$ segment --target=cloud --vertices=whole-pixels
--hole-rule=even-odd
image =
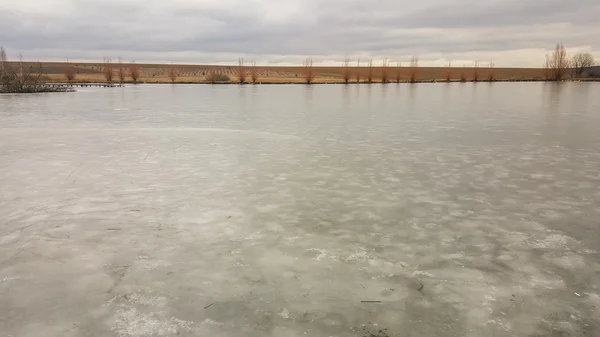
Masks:
[[[100,59],[107,55],[152,62],[233,63],[241,56],[269,63],[300,63],[305,56],[312,56],[317,63],[341,62],[344,55],[379,58],[385,56],[397,60],[408,60],[413,54],[418,55],[424,64],[436,64],[446,59],[495,61],[498,66],[539,66],[545,52],[560,40],[571,50],[600,51],[600,21],[600,1],[594,0],[427,0],[417,1],[395,0],[213,0],[129,1],[103,0],[3,0],[0,6],[0,40],[9,51],[23,53],[27,59],[53,60],[72,59]]]

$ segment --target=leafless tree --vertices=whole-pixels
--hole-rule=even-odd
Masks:
[[[478,82],[479,80],[479,61],[475,61],[474,63],[473,74],[473,80],[474,82]]]
[[[120,83],[123,84],[125,81],[126,74],[125,69],[123,66],[121,57],[118,57],[118,75]]]
[[[344,62],[342,77],[345,84],[348,84],[350,80],[350,59],[349,57],[345,57]]]
[[[400,83],[401,77],[402,62],[400,61],[397,62],[396,71],[396,83]]]
[[[313,67],[313,62],[312,58],[306,58],[303,64],[304,77],[306,84],[310,84],[314,82],[315,75]]]
[[[132,79],[132,80],[135,85],[140,77],[140,68],[133,60],[129,68],[129,74]]]
[[[26,93],[49,92],[58,92],[73,91],[72,88],[64,85],[46,84],[43,80],[44,71],[41,63],[31,64],[26,65],[21,55],[18,62],[8,63],[7,54],[1,46],[0,48],[0,93]]]
[[[360,75],[360,58],[358,58],[357,63],[356,81],[356,83],[360,83],[361,76]]]
[[[243,58],[239,58],[238,61],[238,66],[237,71],[238,79],[240,84],[244,84],[246,80],[247,69],[246,68],[244,64],[244,60]]]
[[[467,80],[465,71],[466,65],[463,65],[463,68],[461,72],[460,79],[461,82],[466,82],[466,80]]]
[[[76,75],[76,69],[73,65],[69,63],[68,59],[64,70],[63,73],[65,77],[68,82],[72,82],[75,79]]]
[[[389,82],[389,74],[388,61],[387,57],[384,57],[382,60],[381,80],[381,83],[385,83],[384,84]]]
[[[252,60],[251,65],[250,75],[252,83],[255,84],[258,82],[258,72],[256,64],[256,62]]]
[[[563,79],[567,73],[569,68],[569,60],[565,49],[562,43],[558,43],[555,48],[555,49],[547,58],[549,73],[549,79],[556,81],[559,81]]]
[[[7,63],[7,55],[4,48],[2,47],[0,47],[0,75],[4,73],[5,69],[5,63]]]
[[[591,53],[583,52],[582,53],[578,53],[573,56],[571,62],[571,67],[573,68],[573,72],[575,77],[581,77],[585,69],[594,66],[595,62],[594,57]]]
[[[373,63],[373,59],[371,58],[370,57],[368,64],[368,70],[367,79],[367,83],[372,83],[373,77],[373,71],[372,67]]]
[[[453,61],[449,60],[446,67],[445,72],[445,78],[447,82],[451,82],[452,76],[452,62]]]
[[[543,75],[544,73],[544,79],[547,81],[549,81],[551,76],[550,63],[550,57],[547,53],[545,56],[544,70]]]
[[[104,57],[103,62],[103,74],[107,83],[112,83],[114,75],[114,69],[113,71],[112,61],[110,57]]]
[[[418,75],[419,60],[418,56],[413,56],[410,63],[410,81],[411,83],[415,83],[417,79]]]
[[[175,65],[171,65],[168,69],[168,77],[172,83],[175,83],[176,79],[177,81],[178,74],[177,69],[173,66]]]
[[[491,82],[495,81],[496,79],[495,68],[495,64],[492,60],[489,64],[488,81]]]

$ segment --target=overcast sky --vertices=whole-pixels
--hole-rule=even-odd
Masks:
[[[304,58],[311,56],[316,64],[333,64],[342,62],[345,56],[365,59],[373,56],[376,64],[385,56],[394,62],[411,60],[412,55],[418,55],[422,65],[438,65],[452,59],[456,65],[493,61],[499,66],[541,66],[545,53],[559,41],[563,41],[569,52],[590,51],[600,60],[600,0],[276,0],[0,0],[0,42],[13,57],[21,52],[28,60],[79,60],[100,61],[104,55],[142,62],[206,63],[236,63],[239,56],[265,64],[301,64]]]

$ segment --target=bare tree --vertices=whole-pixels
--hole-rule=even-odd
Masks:
[[[5,63],[7,63],[7,55],[4,48],[2,47],[0,47],[0,77],[5,71]]]
[[[113,67],[112,65],[112,61],[110,57],[104,57],[103,62],[103,74],[107,83],[112,83],[114,75]]]
[[[479,80],[479,61],[475,61],[474,63],[473,74],[473,80],[474,82],[478,82]]]
[[[555,49],[547,58],[549,73],[549,79],[556,81],[562,80],[567,73],[569,68],[569,60],[565,49],[562,43],[558,43],[555,48]]]
[[[449,60],[446,67],[445,72],[445,78],[447,82],[451,82],[452,76],[452,62],[453,61]]]
[[[573,56],[571,62],[571,67],[573,68],[573,72],[575,77],[581,77],[585,69],[594,66],[595,62],[594,57],[592,54],[585,52],[581,53],[578,53]]]
[[[129,74],[132,79],[133,83],[136,84],[140,76],[140,68],[135,62],[133,60],[129,68]]]
[[[402,62],[400,61],[397,62],[396,71],[396,83],[400,83],[401,77]]]
[[[238,61],[238,66],[237,71],[238,79],[240,84],[244,84],[246,80],[247,69],[246,68],[244,65],[244,60],[243,58],[239,58]]]
[[[342,76],[343,80],[345,84],[348,84],[350,80],[350,68],[349,63],[350,65],[350,58],[345,56],[343,69]]]
[[[360,83],[361,76],[360,75],[360,58],[358,58],[357,63],[356,81],[356,83]]]
[[[178,74],[177,70],[172,64],[168,69],[168,77],[172,83],[175,83],[176,79],[177,81]]]
[[[461,72],[460,79],[461,82],[466,82],[466,80],[467,80],[465,71],[466,65],[463,65],[463,68]]]
[[[68,59],[64,70],[63,73],[65,77],[68,82],[72,82],[75,79],[76,75],[76,68],[72,65],[70,64]]]
[[[551,74],[550,67],[550,58],[548,54],[546,54],[545,57],[544,70],[543,75],[544,73],[544,79],[547,81],[551,80],[550,79]]]
[[[495,81],[496,79],[495,68],[495,64],[492,60],[489,64],[488,81],[491,82]]]
[[[253,84],[256,84],[258,80],[258,72],[255,60],[251,62],[251,67],[250,74],[251,80]]]
[[[64,85],[48,84],[43,81],[44,70],[41,63],[31,64],[25,65],[21,54],[18,62],[13,62],[9,65],[6,53],[2,47],[0,47],[0,93],[26,93],[49,92],[58,92],[73,91],[72,88]]]
[[[310,84],[314,82],[315,75],[313,67],[313,62],[312,58],[306,58],[303,64],[304,72],[304,77],[306,84]]]
[[[415,83],[417,79],[418,75],[419,60],[418,56],[413,56],[410,63],[410,81],[411,83]]]
[[[372,67],[373,63],[373,59],[371,58],[370,57],[368,64],[368,70],[367,79],[367,83],[372,83],[373,77],[373,71]]]
[[[125,69],[123,66],[121,57],[118,57],[118,70],[117,72],[119,79],[120,84],[123,84],[125,81],[126,74]]]
[[[388,61],[387,57],[384,57],[382,60],[381,80],[381,83],[385,83],[384,84],[389,82],[389,74]]]

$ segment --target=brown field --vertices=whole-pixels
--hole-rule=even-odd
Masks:
[[[473,68],[457,67],[453,68],[441,67],[418,67],[416,71],[416,79],[420,82],[446,81],[447,76],[452,81],[460,81],[463,77],[467,81],[472,81],[477,76],[481,82],[489,80],[491,75],[494,80],[509,81],[544,80],[544,69],[538,68]],[[140,77],[137,83],[170,83],[169,72],[170,67],[175,68],[177,76],[175,83],[208,83],[206,76],[212,72],[229,76],[231,83],[238,83],[238,66],[186,65],[142,64],[136,64],[140,70]],[[103,63],[66,63],[42,62],[45,80],[52,82],[67,82],[65,72],[68,66],[76,67],[75,83],[102,83],[106,82],[103,71],[104,67]],[[301,66],[288,67],[284,66],[257,66],[258,78],[258,83],[305,83],[304,77],[305,69]],[[313,70],[316,76],[313,83],[343,83],[344,67],[322,67],[314,66]],[[395,67],[391,66],[386,69],[390,83],[396,82],[399,74],[400,82],[406,82],[410,80],[412,69],[408,67]],[[356,83],[356,74],[360,75],[361,83],[366,81],[369,69],[365,67],[349,67],[350,83]],[[373,83],[381,82],[383,67],[372,67]],[[113,82],[119,82],[118,70],[119,64],[111,63],[114,73]],[[128,70],[133,64],[123,63],[127,74],[125,82],[132,83]],[[246,82],[250,81],[250,75],[251,67],[247,66],[247,73]]]

